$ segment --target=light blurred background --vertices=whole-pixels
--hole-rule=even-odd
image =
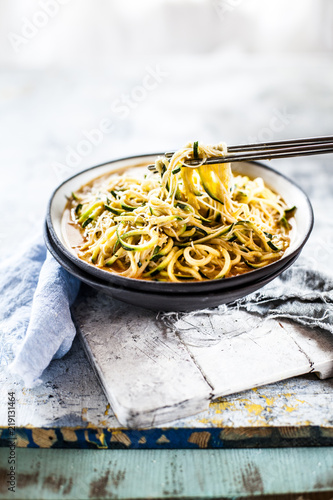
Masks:
[[[118,157],[144,152],[162,151],[179,147],[191,139],[213,144],[223,140],[229,144],[327,134],[333,134],[333,1],[326,0],[112,0],[0,0],[0,163],[1,167],[0,204],[1,213],[0,242],[3,256],[11,254],[18,241],[41,231],[47,201],[54,187],[64,178],[83,168]],[[302,162],[302,175],[311,175],[314,164],[309,160]],[[288,171],[288,162],[278,166]]]

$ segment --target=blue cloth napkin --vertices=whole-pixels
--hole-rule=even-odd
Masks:
[[[26,250],[4,262],[0,266],[0,292],[1,296],[0,317],[0,336],[2,336],[0,356],[1,364],[7,365],[12,359],[14,353],[16,358],[9,366],[9,370],[23,379],[26,387],[32,387],[38,384],[42,373],[52,360],[64,356],[70,348],[76,332],[71,316],[70,309],[79,291],[80,281],[64,270],[46,250],[43,240],[40,236],[38,239],[28,244]]]

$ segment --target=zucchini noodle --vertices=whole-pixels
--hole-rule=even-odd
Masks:
[[[155,161],[155,173],[148,171],[143,178],[125,173],[121,175],[114,173],[102,178],[96,179],[72,194],[67,206],[71,215],[70,223],[80,230],[84,241],[76,249],[79,257],[99,267],[129,278],[177,282],[185,280],[194,281],[217,279],[234,276],[265,266],[281,258],[290,243],[290,220],[297,208],[288,208],[281,196],[268,188],[262,178],[251,179],[246,176],[233,173],[229,163],[204,165],[206,158],[224,155],[227,150],[225,143],[212,147],[193,142],[175,153],[172,158],[160,157]],[[186,163],[189,159],[197,159],[199,164],[194,167]]]

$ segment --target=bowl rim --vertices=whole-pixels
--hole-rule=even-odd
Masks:
[[[112,169],[112,165],[118,162],[137,160],[139,161],[148,157],[153,157],[162,156],[164,153],[146,153],[117,158],[97,165],[83,169],[62,181],[53,191],[51,195],[47,206],[46,223],[51,236],[58,248],[66,257],[83,270],[99,279],[113,283],[119,286],[135,289],[139,289],[154,292],[160,292],[162,288],[164,293],[175,293],[182,292],[195,293],[200,291],[195,288],[204,289],[208,291],[218,288],[231,288],[241,286],[272,272],[277,268],[282,267],[287,262],[300,252],[310,236],[314,223],[314,215],[312,206],[309,198],[303,189],[292,179],[268,165],[259,161],[242,162],[252,164],[269,171],[275,175],[284,179],[302,194],[309,210],[309,221],[307,230],[305,235],[293,251],[270,264],[258,269],[253,269],[243,274],[226,278],[221,278],[217,280],[209,280],[189,282],[162,282],[125,277],[112,272],[100,269],[78,257],[68,249],[58,237],[57,233],[53,226],[52,215],[52,207],[53,201],[59,190],[65,185],[73,179],[87,172],[96,170],[107,165]],[[91,180],[95,179],[92,175]],[[131,168],[130,164],[127,168]]]

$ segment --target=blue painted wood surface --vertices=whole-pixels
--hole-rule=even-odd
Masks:
[[[7,468],[7,454],[3,448],[0,457],[0,471],[1,477],[0,498],[25,499],[94,499],[98,498],[129,499],[171,499],[201,498],[200,499],[245,498],[266,495],[287,495],[286,499],[296,498],[304,500],[311,498],[325,500],[333,497],[333,454],[331,448],[297,448],[299,449],[259,450],[194,450],[144,451],[106,450],[102,451],[88,450],[83,452],[78,450],[37,450],[21,449],[17,451],[18,470],[16,492],[9,495],[3,481]],[[318,496],[310,497],[310,492],[316,492]],[[291,497],[292,492],[298,496]]]

